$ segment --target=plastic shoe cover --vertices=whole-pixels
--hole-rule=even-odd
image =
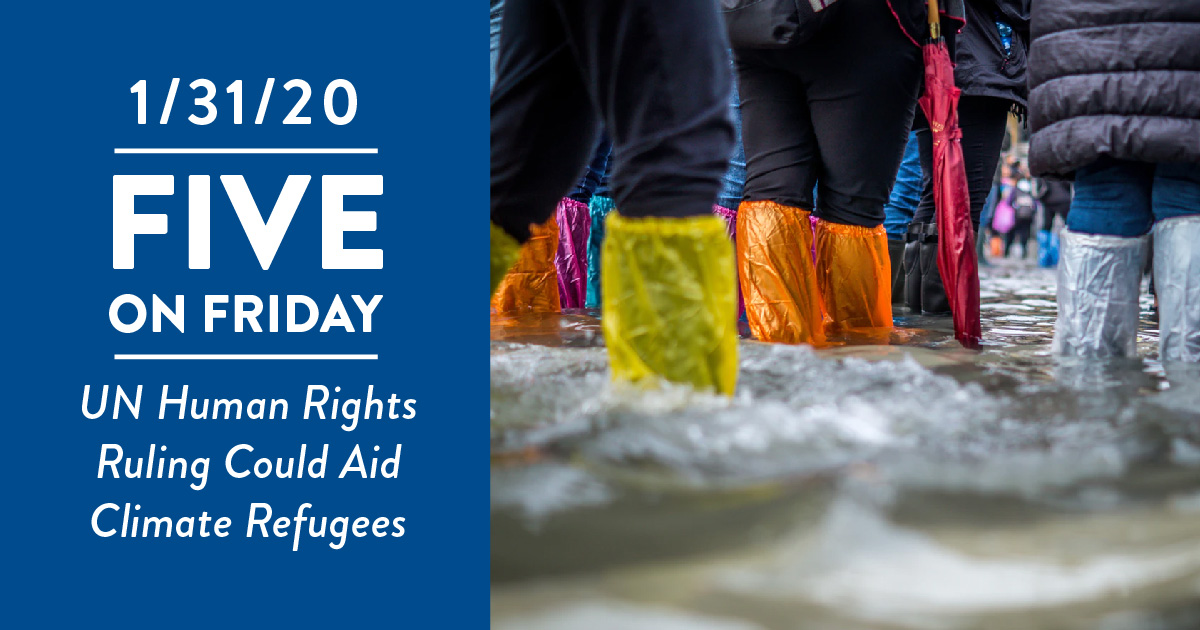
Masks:
[[[1051,262],[1050,249],[1050,240],[1051,232],[1047,230],[1039,230],[1037,234],[1038,256],[1037,262],[1039,266],[1048,268],[1054,266]]]
[[[591,220],[587,204],[565,197],[559,203],[556,210],[556,217],[559,228],[559,237],[555,260],[561,304],[562,308],[583,308],[586,301],[588,264],[587,251]]]
[[[602,257],[603,329],[614,380],[646,383],[663,379],[725,394],[733,393],[737,374],[737,348],[735,270],[732,250],[723,221],[713,216],[678,218],[627,218],[614,212],[608,219]]]
[[[1047,268],[1051,268],[1057,265],[1059,257],[1059,239],[1056,233],[1046,230],[1040,230],[1037,235],[1038,251],[1038,265]]]
[[[737,211],[720,205],[713,205],[713,214],[719,217],[725,222],[730,240],[734,243],[736,248],[736,239]],[[745,315],[745,307],[740,285],[738,285],[738,315],[740,321]]]
[[[736,244],[738,267],[750,329],[760,341],[796,344],[824,342],[821,303],[811,252],[813,237],[808,212],[799,208],[781,205],[771,201],[748,201],[741,203],[737,215],[739,237]]]
[[[596,308],[600,306],[602,301],[600,281],[601,257],[601,250],[605,234],[605,220],[607,216],[614,208],[614,203],[611,198],[602,196],[593,196],[589,205],[590,223],[587,251],[588,261],[586,307],[591,308]]]
[[[1148,245],[1148,237],[1133,238],[1085,234],[1063,230],[1057,278],[1058,315],[1052,349],[1056,355],[1099,358],[1136,356],[1136,335],[1139,317],[1140,282]]]
[[[1200,215],[1161,220],[1154,228],[1154,256],[1153,267],[1159,307],[1160,359],[1165,362],[1200,362],[1200,245]]]
[[[531,226],[531,238],[521,246],[516,262],[501,282],[492,299],[492,307],[497,313],[508,314],[528,312],[552,313],[561,311],[557,275],[554,262],[558,241],[558,229],[556,219],[552,216],[549,221],[539,226]]]
[[[817,279],[822,301],[834,330],[861,329],[865,328],[889,329],[893,326],[890,295],[891,270],[887,249],[886,232],[882,225],[871,228],[847,225],[818,220],[816,232],[817,264]]]
[[[903,258],[906,244],[903,240],[893,239],[888,239],[888,245],[889,261],[892,271],[891,300],[893,305],[902,305],[904,301],[905,276],[904,271]]]
[[[490,284],[491,296],[495,295],[497,289],[505,275],[517,261],[520,245],[516,239],[491,222],[490,232],[491,286]]]

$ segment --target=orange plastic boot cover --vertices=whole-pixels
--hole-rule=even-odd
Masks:
[[[893,324],[890,292],[891,274],[886,232],[882,225],[872,228],[847,225],[818,220],[816,227],[817,277],[823,304],[831,320],[831,327],[836,330],[871,328],[878,329],[891,328]]]
[[[745,201],[740,204],[737,214],[737,230],[736,249],[739,277],[744,299],[747,318],[753,333],[761,341],[795,344],[823,342],[821,303],[811,252],[813,238],[808,211],[768,201]]]
[[[517,261],[501,282],[492,300],[491,306],[496,313],[511,314],[526,312],[552,313],[560,312],[561,308],[555,257],[558,245],[558,228],[556,219],[552,216],[549,221],[541,225],[531,225],[531,238],[521,246]]]

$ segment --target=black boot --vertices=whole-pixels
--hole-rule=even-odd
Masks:
[[[929,315],[951,315],[951,310],[944,284],[937,263],[937,253],[938,245],[936,234],[924,237],[920,244],[921,288],[921,304],[923,313]]]
[[[892,278],[892,290],[891,292],[893,305],[903,304],[903,294],[905,283],[905,279],[903,263],[903,256],[905,248],[905,242],[902,240],[888,238],[888,247]]]
[[[906,237],[903,254],[904,283],[903,292],[903,302],[914,313],[921,313],[921,289],[920,240],[925,224],[912,223],[909,227]]]

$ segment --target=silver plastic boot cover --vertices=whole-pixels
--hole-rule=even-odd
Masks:
[[[1131,238],[1086,234],[1062,230],[1057,284],[1058,312],[1053,348],[1056,355],[1102,358],[1136,356],[1136,337],[1139,319],[1140,284],[1148,247],[1148,237]]]
[[[1155,285],[1159,303],[1160,357],[1161,361],[1200,361],[1200,215],[1163,220],[1154,227],[1154,265]]]

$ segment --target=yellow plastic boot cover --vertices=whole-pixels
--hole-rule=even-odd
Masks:
[[[554,216],[544,224],[531,226],[531,238],[521,246],[515,263],[503,278],[493,296],[491,306],[497,313],[508,314],[526,312],[553,313],[561,311],[555,258],[558,242],[558,227]],[[496,238],[493,230],[493,259],[496,254]],[[493,272],[497,263],[493,260]]]
[[[889,329],[893,326],[890,293],[891,274],[886,235],[883,225],[872,228],[847,225],[818,220],[816,228],[817,276],[823,304],[835,330],[845,330],[857,328]]]
[[[503,278],[516,262],[521,245],[510,235],[493,223],[490,223],[490,242],[491,276],[490,295],[495,295],[496,290]]]
[[[660,379],[693,385],[697,389],[733,394],[737,373],[737,308],[733,251],[723,220],[714,216],[679,218],[626,218],[614,212],[608,217],[602,255],[603,328],[614,380],[642,382]]]
[[[781,205],[771,201],[747,201],[740,205],[737,215],[737,261],[748,321],[756,338],[762,341],[794,344],[803,343],[822,343],[824,339],[820,297],[811,253],[813,238],[808,212],[799,208]]]

